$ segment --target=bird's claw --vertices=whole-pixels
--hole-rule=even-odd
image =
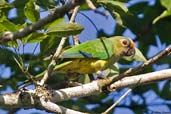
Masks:
[[[104,75],[105,75],[103,71],[101,70],[97,72],[96,71],[96,75],[95,78],[98,79],[105,79]]]

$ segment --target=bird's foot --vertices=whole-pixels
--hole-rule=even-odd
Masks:
[[[101,70],[97,72],[96,71],[95,79],[105,79],[104,75],[105,75],[103,71]]]
[[[78,82],[69,81],[68,84],[69,87],[81,86],[82,84]]]

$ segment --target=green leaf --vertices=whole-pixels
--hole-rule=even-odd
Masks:
[[[89,10],[89,8],[87,4],[82,4],[79,9],[82,10]]]
[[[104,5],[105,6],[113,10],[115,10],[115,8],[116,8],[125,12],[126,14],[128,12],[128,8],[124,5],[124,3],[118,1],[108,0],[98,0],[97,2]]]
[[[0,22],[4,22],[2,21],[6,20],[6,16],[5,13],[0,10]]]
[[[35,0],[29,0],[29,2],[27,2],[26,6],[25,4],[24,12],[25,16],[33,23],[35,23],[40,17],[39,10],[39,6],[35,4]]]
[[[143,54],[142,53],[138,48],[135,48],[135,55],[127,57],[122,58],[129,61],[135,60],[138,61],[146,62],[147,61]]]
[[[56,25],[49,28],[47,34],[50,35],[55,35],[57,37],[66,37],[70,35],[76,35],[80,33],[83,29],[83,25],[82,27],[80,24],[65,22],[61,22],[63,23],[60,23]]]
[[[57,25],[57,24],[61,23],[64,19],[64,17],[57,19],[51,23],[48,24],[43,28],[47,29]]]
[[[123,15],[128,14],[128,8],[123,4],[125,3],[117,1],[109,0],[98,0],[97,2],[110,11],[110,12],[115,19],[117,24],[123,27],[125,27],[123,23],[122,16],[125,16]]]
[[[171,16],[171,8],[170,10],[166,10],[160,15],[153,20],[153,24],[154,24],[161,19],[166,17]]]
[[[4,0],[0,0],[0,6],[3,5],[7,4],[6,3],[6,1]]]
[[[164,7],[169,10],[171,9],[171,0],[160,0],[160,2],[162,5]]]
[[[15,47],[15,49],[18,45],[17,41],[9,41],[5,43],[5,45],[11,47]]]
[[[116,23],[121,26],[124,27],[125,27],[123,24],[122,18],[121,18],[120,14],[114,11],[112,13],[115,18]]]
[[[16,25],[8,20],[4,20],[1,24],[6,28],[8,29],[6,30],[13,31],[17,31],[20,27]]]
[[[13,4],[8,3],[4,0],[0,0],[0,8],[1,10],[5,9],[14,8]]]
[[[35,32],[28,35],[28,36],[22,39],[23,43],[31,43],[40,42],[44,39],[47,38],[47,35],[43,33],[37,32]]]
[[[45,57],[49,56],[50,55],[55,52],[55,51],[59,44],[61,40],[61,38],[56,37],[51,35],[51,36],[48,35],[46,39],[45,39],[41,42],[40,43],[40,51],[42,56]],[[69,39],[67,39],[64,45],[64,46],[68,46],[69,44]]]
[[[59,1],[57,0],[58,1],[54,0],[36,0],[36,3],[40,6],[42,7],[40,8],[47,10],[51,10],[57,6],[59,5]]]
[[[17,31],[22,27],[20,25],[16,25],[8,20],[4,18],[4,19],[1,20],[0,25],[0,32],[9,31],[13,31],[11,32],[16,31]]]

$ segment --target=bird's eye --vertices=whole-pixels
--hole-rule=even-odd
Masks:
[[[124,46],[129,46],[129,41],[124,39],[125,40],[121,40],[121,42],[123,45]]]

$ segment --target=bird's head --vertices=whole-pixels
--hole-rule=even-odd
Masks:
[[[113,38],[114,46],[114,50],[117,55],[117,56],[121,57],[125,57],[134,56],[135,54],[135,45],[133,41],[131,39],[123,37],[124,36],[116,36],[114,37]]]
[[[135,46],[134,42],[130,39],[129,39],[124,38],[120,40],[120,44],[122,48],[123,46],[123,49],[121,49],[122,53],[121,55],[126,56],[131,56],[135,55]]]

